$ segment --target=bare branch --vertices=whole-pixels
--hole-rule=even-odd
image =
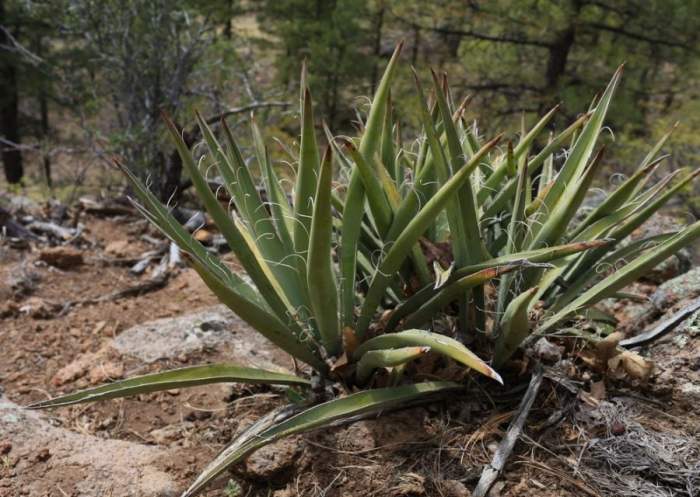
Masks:
[[[398,20],[408,25],[413,29],[416,29],[435,32],[445,35],[454,35],[499,43],[533,46],[548,49],[553,45],[549,42],[524,38],[514,37],[506,35],[491,35],[477,32],[472,30],[458,29],[422,25],[413,21],[400,16],[395,13],[390,11],[391,15]]]
[[[32,52],[21,44],[11,33],[5,26],[0,25],[0,29],[4,34],[12,45],[0,45],[0,49],[19,54],[25,58],[28,62],[34,66],[37,66],[45,62],[42,58]]]
[[[233,115],[239,114],[262,108],[280,107],[285,108],[289,106],[290,102],[274,101],[266,102],[255,102],[242,106],[229,109],[221,113],[211,117],[206,120],[206,124],[212,124]]]
[[[618,34],[625,37],[652,44],[666,46],[683,49],[692,53],[696,53],[699,51],[696,48],[679,41],[675,41],[662,38],[655,38],[644,34],[628,31],[621,27],[613,26],[603,23],[590,22],[583,25],[590,28],[613,33]]]

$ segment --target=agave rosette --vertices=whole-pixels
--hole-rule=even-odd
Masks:
[[[171,121],[168,127],[198,196],[250,279],[241,278],[202,246],[128,169],[124,168],[143,215],[179,246],[191,265],[220,300],[274,344],[310,367],[304,371],[328,383],[341,382],[348,394],[329,398],[312,391],[310,378],[225,364],[201,366],[141,376],[34,404],[42,408],[216,382],[266,383],[293,387],[303,395],[301,403],[271,413],[242,434],[213,461],[183,495],[192,497],[225,469],[263,445],[283,437],[419,401],[461,387],[453,381],[421,382],[404,373],[407,364],[428,353],[438,354],[501,383],[501,377],[491,365],[502,366],[530,335],[555,333],[564,323],[622,288],[700,235],[700,222],[682,230],[628,243],[628,237],[698,173],[666,177],[650,185],[666,135],[654,146],[633,175],[584,216],[578,214],[601,162],[599,139],[605,116],[622,73],[619,69],[593,108],[560,133],[551,133],[546,145],[533,154],[534,143],[548,130],[557,109],[550,110],[530,129],[523,129],[516,143],[498,146],[500,136],[485,141],[463,118],[464,105],[455,106],[446,81],[434,74],[430,104],[417,77],[416,88],[421,129],[413,150],[401,143],[389,95],[399,59],[400,45],[387,67],[358,138],[328,138],[329,145],[322,154],[317,142],[311,96],[301,75],[301,128],[294,192],[283,191],[260,129],[251,121],[257,170],[248,166],[232,133],[223,121],[219,138],[198,114],[197,119],[209,151],[197,162]],[[461,336],[481,332],[493,342],[493,357],[487,362],[450,335]],[[214,170],[232,200],[228,205],[220,203],[203,171]],[[369,388],[377,370],[391,373],[381,388]],[[533,325],[528,316],[537,302],[544,308],[543,317]],[[629,262],[615,272],[595,270],[613,266],[621,259]],[[258,183],[264,183],[265,201],[260,195]],[[495,292],[484,291],[489,284],[498,288]]]

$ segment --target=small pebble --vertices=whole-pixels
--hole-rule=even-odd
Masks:
[[[213,414],[209,411],[191,411],[183,418],[187,421],[191,421],[190,422],[198,420],[204,420],[210,418]]]
[[[612,424],[611,429],[611,433],[615,436],[620,436],[622,435],[626,432],[626,428],[624,424],[618,421]]]
[[[51,456],[49,449],[45,448],[43,449],[42,449],[36,454],[35,459],[36,461],[43,462],[47,461]]]

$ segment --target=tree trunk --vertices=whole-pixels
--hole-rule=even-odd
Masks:
[[[376,22],[374,27],[375,35],[373,51],[374,59],[374,63],[371,78],[371,94],[373,95],[377,87],[379,75],[379,60],[381,53],[382,31],[384,20],[385,8],[384,1],[381,0],[380,3],[377,14]]]
[[[171,199],[176,201],[181,194],[180,181],[183,167],[181,158],[176,149],[166,156],[160,152],[159,157],[161,162],[162,178],[158,193],[161,201],[166,202]]]
[[[38,101],[40,110],[40,127],[41,137],[43,144],[42,161],[45,180],[48,187],[52,188],[51,158],[47,147],[49,144],[50,127],[49,123],[47,82],[45,78],[41,77],[38,97]],[[38,56],[43,58],[44,54],[44,45],[41,36],[38,36],[36,42],[36,52]]]
[[[48,101],[45,87],[42,85],[39,96],[39,100],[41,119],[41,129],[42,139],[44,142],[44,147],[48,147],[49,136],[50,132],[48,112]],[[42,152],[42,160],[45,179],[48,187],[51,188],[52,186],[51,157],[47,149]]]
[[[227,8],[226,23],[224,29],[224,35],[227,40],[232,40],[232,36],[233,32],[232,27],[232,19],[234,11],[234,7],[233,0],[228,0]]]
[[[547,62],[546,75],[546,98],[552,100],[543,104],[548,107],[551,107],[552,102],[557,100],[556,95],[562,77],[565,73],[568,57],[574,45],[576,33],[577,18],[581,8],[581,4],[580,0],[574,0],[572,7],[572,11],[564,28],[557,33],[556,37],[548,47],[549,54]]]
[[[0,144],[5,176],[8,183],[19,183],[23,176],[23,165],[21,151],[15,146],[20,144],[19,117],[19,100],[17,80],[17,69],[12,57],[5,53],[0,60],[0,86],[4,89],[0,99],[0,136],[9,142]],[[6,16],[3,0],[0,0],[0,24],[7,29]],[[8,46],[11,42],[5,31],[0,29],[0,46]]]
[[[556,39],[549,48],[549,55],[546,72],[546,79],[547,89],[552,92],[556,90],[561,76],[564,74],[569,53],[574,43],[575,37],[575,28],[572,23],[566,29],[559,33]]]
[[[414,40],[411,55],[411,63],[413,67],[417,66],[417,60],[420,52],[421,36],[420,29],[418,26],[414,26]]]
[[[182,193],[183,187],[181,180],[183,167],[182,160],[178,152],[175,148],[165,157],[161,151],[157,159],[161,162],[162,179],[158,189],[159,199],[164,202],[173,201],[177,201]],[[199,136],[196,131],[182,130],[181,134],[186,145],[190,150]]]

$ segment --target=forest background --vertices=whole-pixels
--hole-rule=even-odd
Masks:
[[[370,96],[395,45],[403,39],[405,64],[392,97],[405,141],[415,139],[416,103],[410,68],[412,64],[427,81],[429,68],[447,73],[457,100],[472,95],[467,117],[477,120],[487,136],[497,130],[517,134],[523,120],[529,125],[556,103],[562,106],[551,126],[560,127],[586,109],[620,63],[625,63],[625,77],[610,113],[610,132],[614,140],[606,157],[607,181],[616,183],[618,174],[629,173],[644,153],[643,145],[655,140],[679,123],[667,147],[666,170],[696,164],[700,155],[700,42],[700,2],[696,0],[535,0],[517,1],[495,0],[128,0],[0,0],[0,144],[4,174],[0,186],[71,200],[85,191],[120,187],[122,181],[107,165],[117,157],[149,180],[162,198],[178,197],[188,186],[177,155],[167,139],[161,117],[163,111],[174,117],[191,147],[199,141],[192,113],[197,108],[211,123],[225,117],[244,139],[250,112],[280,144],[279,153],[297,138],[298,79],[302,63],[307,60],[312,92],[321,118],[336,135],[351,131],[363,118]],[[695,217],[700,216],[699,193],[687,190],[682,198]]]

